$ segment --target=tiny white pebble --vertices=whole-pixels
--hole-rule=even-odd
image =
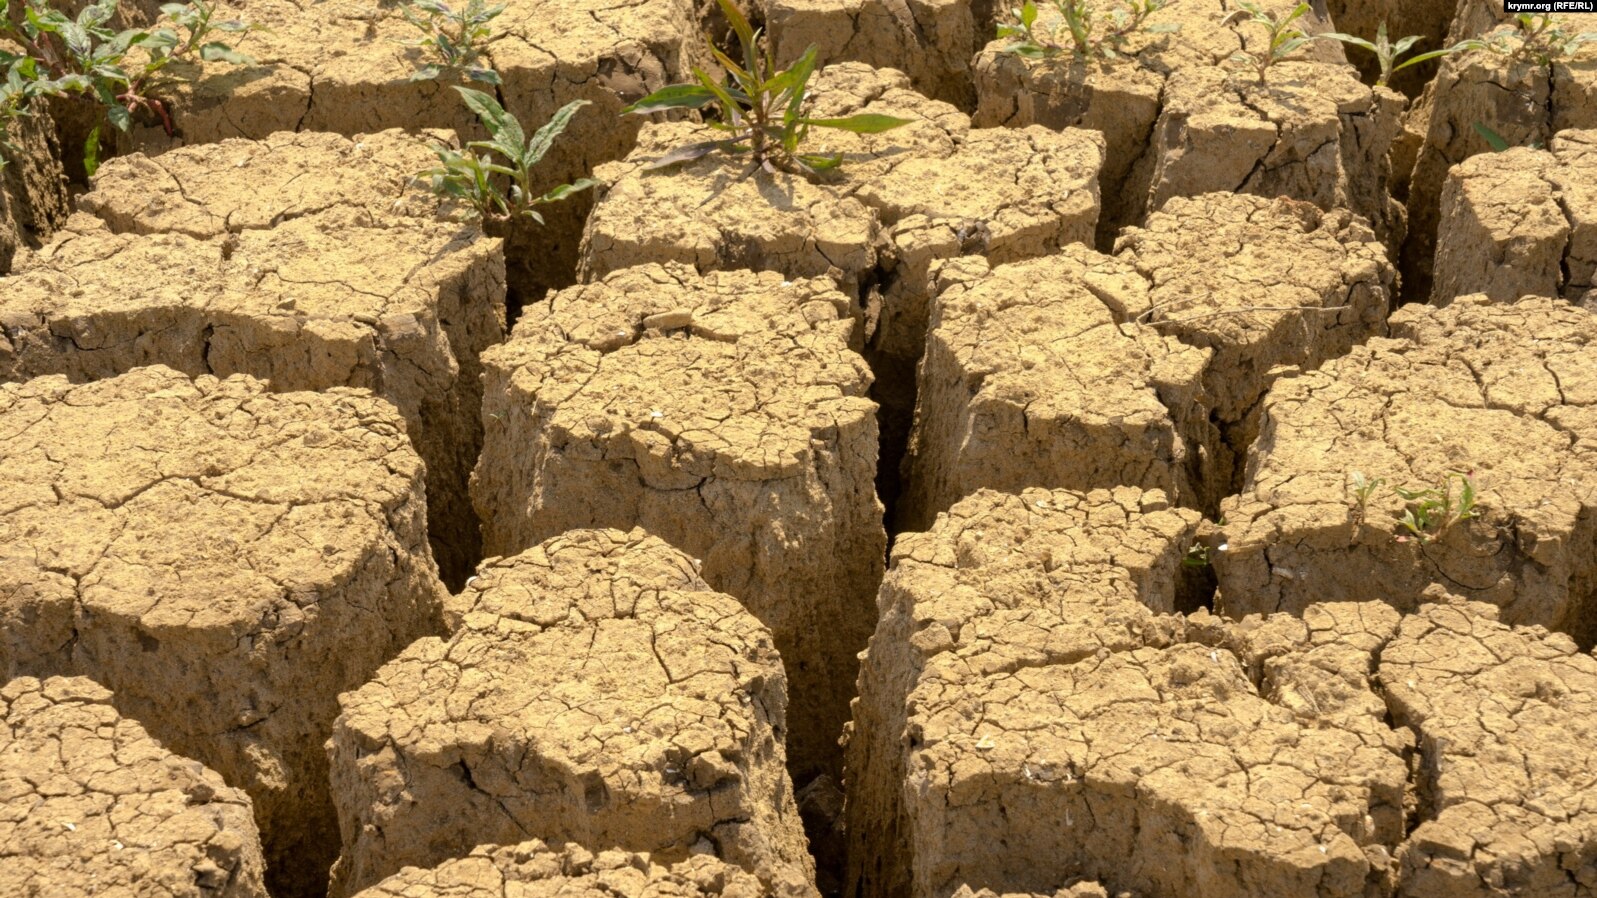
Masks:
[[[651,419],[659,419],[664,417],[664,413],[657,409],[650,411],[649,415]]]
[[[1216,547],[1216,551],[1222,552],[1227,551],[1229,547],[1229,543],[1221,543]]]
[[[77,827],[74,823],[68,822],[64,822],[63,826],[69,831],[75,832]]]

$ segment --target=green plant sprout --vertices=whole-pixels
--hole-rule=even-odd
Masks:
[[[575,113],[591,101],[579,100],[567,104],[529,138],[516,117],[505,111],[491,95],[458,85],[456,89],[490,134],[490,140],[470,142],[463,152],[437,143],[432,148],[440,164],[416,176],[428,181],[433,194],[467,204],[472,216],[483,219],[486,231],[497,232],[520,217],[542,224],[544,219],[535,206],[558,202],[597,183],[586,177],[536,196],[532,190],[532,170],[546,156],[554,141],[566,129]],[[500,189],[495,176],[509,179],[509,192]],[[479,155],[475,150],[489,151]]]
[[[409,0],[402,10],[404,19],[422,32],[424,37],[409,44],[427,50],[437,57],[437,61],[425,63],[410,76],[411,81],[433,80],[449,75],[494,85],[501,84],[500,75],[489,66],[482,64],[483,49],[496,38],[489,24],[506,9],[504,5],[490,6],[482,0],[467,0],[465,7],[457,11],[442,0]]]
[[[1189,569],[1200,569],[1209,567],[1211,563],[1209,550],[1207,546],[1200,543],[1190,547],[1183,557],[1182,566]]]
[[[1039,9],[1034,0],[1026,0],[1014,13],[1016,24],[1006,23],[998,25],[998,36],[1015,40],[1003,50],[1033,60],[1054,58],[1067,53],[1083,59],[1098,56],[1109,59],[1119,58],[1125,43],[1134,33],[1171,33],[1179,30],[1180,23],[1146,23],[1152,14],[1169,5],[1172,0],[1125,0],[1111,8],[1105,27],[1096,28],[1096,10],[1089,0],[1052,0],[1061,21],[1053,30],[1046,30],[1038,25]]]
[[[1446,48],[1430,51],[1398,61],[1403,55],[1411,50],[1424,37],[1417,35],[1406,36],[1394,42],[1388,39],[1387,24],[1383,21],[1377,28],[1376,38],[1373,42],[1347,33],[1333,32],[1316,35],[1316,39],[1329,39],[1361,48],[1375,54],[1380,67],[1380,73],[1375,83],[1376,87],[1385,87],[1396,73],[1406,68],[1468,49],[1466,41]]]
[[[1226,16],[1220,24],[1235,31],[1244,48],[1231,57],[1232,61],[1246,63],[1255,69],[1260,85],[1265,84],[1268,68],[1286,59],[1313,39],[1293,23],[1310,11],[1310,3],[1301,2],[1283,17],[1263,9],[1257,4],[1241,0],[1239,9]],[[1266,30],[1268,37],[1267,47],[1261,51],[1250,51],[1239,27],[1245,24],[1259,25]]]
[[[1497,131],[1483,123],[1478,121],[1472,123],[1472,128],[1488,145],[1495,152],[1503,152],[1513,148],[1512,144]],[[1542,142],[1538,140],[1533,140],[1525,145],[1531,149],[1539,150],[1544,148]]]
[[[1350,471],[1349,476],[1349,485],[1353,492],[1355,503],[1355,524],[1361,524],[1366,520],[1369,501],[1374,494],[1387,481],[1383,478],[1370,479],[1360,471]]]
[[[668,86],[622,109],[623,114],[644,114],[676,109],[701,110],[714,104],[719,110],[719,118],[706,123],[729,137],[681,146],[647,166],[656,169],[695,160],[716,152],[749,156],[751,163],[741,178],[760,170],[812,174],[839,167],[842,154],[824,155],[799,151],[811,128],[830,128],[861,134],[877,134],[909,124],[908,120],[880,114],[861,114],[840,118],[810,118],[803,111],[808,83],[816,69],[818,49],[812,45],[791,68],[779,70],[767,46],[762,50],[762,38],[730,0],[717,0],[740,42],[744,61],[740,65],[711,44],[711,52],[730,77],[723,86],[697,66],[692,69],[696,82]]]
[[[1506,28],[1500,28],[1485,37],[1465,41],[1456,46],[1463,49],[1482,49],[1519,59],[1530,59],[1541,65],[1572,56],[1585,44],[1597,42],[1597,32],[1571,32],[1554,16],[1542,14],[1518,13]]]
[[[40,96],[85,97],[100,103],[107,121],[120,131],[130,130],[135,112],[145,109],[158,117],[168,136],[175,132],[168,106],[154,94],[170,82],[167,70],[173,63],[199,60],[249,64],[254,61],[213,36],[251,30],[240,21],[214,20],[215,7],[202,0],[161,6],[162,21],[155,27],[115,32],[105,27],[117,12],[118,0],[99,0],[84,7],[75,20],[48,5],[47,0],[28,0],[21,22],[14,22],[9,13],[10,0],[0,0],[0,36],[22,46],[22,54],[0,50],[0,65],[7,68],[7,83],[3,103],[8,110],[6,124],[29,109],[32,100]],[[102,128],[96,124],[84,145],[85,167],[91,176],[98,165]]]
[[[1409,534],[1397,536],[1399,541],[1416,540],[1421,543],[1427,543],[1441,536],[1455,525],[1480,516],[1477,490],[1472,474],[1450,471],[1434,486],[1417,489],[1394,488],[1395,492],[1408,504],[1398,522]]]

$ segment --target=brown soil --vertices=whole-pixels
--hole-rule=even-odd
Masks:
[[[1579,652],[1569,638],[1536,628],[1511,628],[1495,620],[1495,609],[1474,604],[1466,606],[1429,605],[1403,620],[1400,631],[1380,656],[1380,679],[1399,725],[1412,728],[1420,738],[1417,791],[1420,821],[1401,854],[1404,898],[1485,898],[1502,895],[1585,896],[1597,889],[1597,753],[1597,658]]]
[[[453,636],[419,640],[382,668],[368,685],[345,695],[329,747],[334,790],[345,840],[331,895],[349,894],[409,866],[427,866],[467,854],[477,843],[506,844],[530,837],[647,852],[664,863],[707,852],[753,872],[770,896],[814,896],[813,871],[784,764],[786,682],[770,633],[730,597],[713,592],[697,574],[693,560],[642,531],[574,530],[514,557],[486,563],[468,588],[448,604]]]
[[[108,691],[88,679],[55,677],[43,681],[23,676],[0,687],[0,886],[10,895],[85,898],[114,895],[159,898],[266,898],[261,850],[248,796],[200,764],[170,753],[137,723],[117,714]]]
[[[1392,875],[1388,847],[1402,838],[1407,739],[1381,722],[1385,711],[1368,681],[1380,642],[1396,625],[1396,615],[1332,609],[1309,613],[1307,627],[1264,623],[1260,639],[1201,614],[1190,622],[1172,614],[1182,554],[1196,527],[1196,514],[1163,509],[1163,496],[1124,490],[1087,494],[1029,491],[1017,497],[981,492],[957,506],[928,533],[903,536],[882,593],[883,621],[869,648],[850,755],[851,827],[860,850],[854,876],[873,880],[871,894],[947,895],[960,886],[1044,894],[1082,875],[1148,896],[1362,896]],[[1333,686],[1303,674],[1333,659],[1344,677]],[[1312,686],[1324,701],[1304,700]],[[1248,669],[1265,670],[1256,685]]]
[[[330,135],[277,135],[263,142],[232,141],[177,150],[151,159],[138,154],[109,161],[80,206],[101,217],[75,217],[72,233],[40,253],[0,297],[0,381],[61,373],[76,381],[112,376],[140,365],[163,364],[192,375],[245,373],[269,381],[278,392],[352,386],[370,389],[397,405],[427,466],[430,534],[445,580],[458,587],[481,556],[478,524],[467,495],[467,481],[481,444],[479,353],[504,338],[504,269],[499,242],[457,223],[390,212],[431,212],[431,199],[404,192],[405,180],[427,151],[396,131],[354,140]],[[241,182],[239,172],[264,172]]]
[[[463,858],[446,862],[433,869],[409,868],[358,894],[355,898],[606,898],[764,898],[771,895],[756,877],[707,855],[698,855],[668,867],[647,855],[606,849],[597,854],[575,844],[553,846],[534,840],[500,847],[482,846]]]
[[[197,759],[249,794],[262,832],[274,895],[310,895],[330,863],[334,822],[321,743],[331,730],[338,693],[360,684],[401,646],[436,628],[443,592],[426,547],[421,466],[392,407],[353,389],[274,395],[250,377],[190,379],[170,369],[155,367],[77,387],[56,375],[0,386],[0,455],[7,469],[0,520],[1,674],[86,674],[115,692],[114,704],[172,750]]]
[[[1530,298],[1508,305],[1477,296],[1460,298],[1443,310],[1415,305],[1391,318],[1393,339],[1376,339],[1314,372],[1278,382],[1264,401],[1261,426],[1242,493],[1222,504],[1224,522],[1210,541],[1221,593],[1219,604],[1229,614],[1299,610],[1314,602],[1368,599],[1375,583],[1378,597],[1411,612],[1432,583],[1500,607],[1508,624],[1537,624],[1571,633],[1588,645],[1597,634],[1593,604],[1597,498],[1592,492],[1593,383],[1597,324],[1590,313],[1555,300]],[[1475,472],[1483,517],[1454,526],[1432,541],[1402,540],[1398,519],[1406,503],[1390,489],[1433,487],[1448,471]],[[1354,471],[1387,481],[1361,514],[1348,483]]]
[[[1559,296],[1577,303],[1597,286],[1597,131],[1570,130],[1554,136],[1550,152],[1523,148],[1474,156],[1451,169],[1442,193],[1440,227],[1437,244],[1432,304],[1444,305],[1458,296],[1481,292],[1495,300],[1510,301],[1526,295]]]
[[[509,342],[486,353],[485,447],[472,484],[488,554],[509,555],[575,527],[642,527],[703,562],[703,576],[715,589],[736,596],[773,632],[791,680],[789,756],[797,782],[825,771],[837,775],[835,742],[847,718],[857,659],[876,621],[872,602],[884,563],[885,537],[873,484],[877,461],[875,406],[864,396],[871,378],[862,360],[848,348],[856,331],[848,299],[824,279],[786,282],[776,272],[695,274],[682,267],[647,266],[614,273],[599,283],[565,290],[526,312]]]
[[[5,135],[9,147],[0,149],[5,165],[0,170],[0,275],[9,273],[17,263],[19,255],[42,245],[67,216],[69,209],[67,187],[60,160],[60,148],[53,123],[47,114],[38,112],[15,120]],[[15,52],[15,47],[0,43],[0,50]]]

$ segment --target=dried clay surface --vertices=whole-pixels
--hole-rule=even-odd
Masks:
[[[485,354],[485,446],[472,486],[489,555],[508,555],[577,527],[644,528],[703,562],[702,574],[713,588],[737,597],[773,632],[791,682],[789,756],[797,779],[833,767],[857,661],[876,620],[873,600],[883,567],[886,539],[873,483],[877,462],[875,405],[864,396],[871,379],[863,360],[847,348],[854,327],[849,300],[824,278],[787,282],[778,273],[722,272],[700,276],[681,266],[646,266],[612,274],[600,283],[571,288],[527,309],[508,343]]]
[[[786,686],[782,665],[768,631],[733,598],[711,591],[687,556],[641,531],[574,530],[519,555],[486,563],[471,585],[448,605],[453,636],[419,640],[382,668],[370,683],[345,695],[329,749],[335,795],[345,842],[331,894],[352,893],[408,866],[428,866],[467,854],[478,844],[512,844],[530,837],[647,852],[664,862],[707,851],[754,874],[772,896],[814,896],[813,870],[784,763]]]
[[[1558,296],[1579,303],[1597,287],[1597,131],[1571,130],[1554,136],[1549,151],[1521,148],[1474,156],[1451,169],[1442,193],[1432,303],[1443,306],[1459,295],[1482,293],[1496,300],[1513,300],[1525,295]],[[1597,293],[1586,304],[1597,303]]]
[[[1597,49],[1588,43],[1574,55],[1540,65],[1535,60],[1478,49],[1443,58],[1438,73],[1404,118],[1403,134],[1392,152],[1397,175],[1407,183],[1408,236],[1402,252],[1405,296],[1422,301],[1430,296],[1441,210],[1441,196],[1449,169],[1469,158],[1492,150],[1476,125],[1489,128],[1511,146],[1546,146],[1555,133],[1571,129],[1597,128]],[[1597,31],[1597,15],[1560,15],[1556,18],[1572,32]],[[1460,13],[1471,8],[1487,9],[1492,4],[1463,2]]]
[[[434,869],[409,868],[362,892],[354,898],[768,898],[771,894],[755,876],[708,855],[698,855],[669,866],[646,855],[606,849],[597,854],[572,843],[551,845],[535,840],[510,846],[476,848],[468,857],[443,863]]]
[[[153,367],[77,387],[57,375],[0,386],[0,567],[0,673],[85,675],[115,691],[114,704],[172,750],[198,760],[250,795],[263,836],[275,894],[310,894],[331,861],[336,832],[322,743],[331,730],[339,692],[356,687],[401,647],[438,627],[443,592],[427,549],[420,463],[393,408],[361,391],[272,394],[253,378],[188,378],[167,368]]]
[[[431,218],[431,201],[415,197],[393,214],[413,166],[424,164],[426,150],[395,131],[361,138],[281,134],[258,143],[235,140],[146,158],[139,154],[110,161],[81,205],[88,211],[19,274],[0,284],[0,381],[62,373],[76,382],[111,376],[141,365],[162,364],[191,375],[244,373],[267,381],[277,391],[318,390],[342,386],[368,388],[398,406],[427,469],[430,529],[440,569],[458,587],[480,555],[477,523],[466,489],[481,442],[480,352],[504,338],[505,269],[500,243],[467,226]]]
[[[112,706],[108,690],[85,678],[52,677],[43,681],[25,676],[0,686],[0,888],[19,898],[121,898],[266,898],[261,849],[248,797],[199,763],[172,754],[135,722],[121,716]]]
[[[1397,635],[1381,654],[1380,677],[1398,724],[1413,729],[1420,737],[1417,791],[1421,821],[1401,853],[1404,898],[1490,898],[1507,895],[1583,898],[1597,892],[1597,658],[1579,651],[1568,637],[1536,628],[1512,628],[1497,621],[1491,607],[1434,605],[1405,618]]]
[[[1597,631],[1593,610],[1597,525],[1593,451],[1597,434],[1597,318],[1577,307],[1543,297],[1497,304],[1480,295],[1460,298],[1444,309],[1410,305],[1391,318],[1392,339],[1377,338],[1312,373],[1278,381],[1263,402],[1261,427],[1242,493],[1222,504],[1224,522],[1210,541],[1221,593],[1219,604],[1229,614],[1299,610],[1314,602],[1364,599],[1380,583],[1380,597],[1409,612],[1430,584],[1498,606],[1506,623],[1542,625],[1590,642]],[[1437,487],[1450,472],[1474,475],[1480,516],[1418,540],[1398,523],[1407,503],[1392,490]],[[1355,472],[1385,482],[1361,509],[1350,483]]]
[[[67,217],[70,205],[65,178],[60,161],[59,145],[50,119],[42,113],[18,119],[8,127],[7,140],[9,147],[2,151],[6,164],[0,170],[0,274],[9,273],[19,261],[25,261],[29,251],[43,244]],[[0,44],[0,52],[10,49]]]
[[[1205,614],[1186,620],[1172,613],[1183,552],[1197,525],[1196,513],[1164,509],[1162,495],[1124,489],[1086,494],[1029,490],[1018,496],[982,492],[959,504],[928,533],[903,536],[882,593],[883,618],[868,653],[850,759],[863,776],[850,784],[855,845],[875,841],[896,847],[858,853],[854,875],[915,896],[947,896],[962,884],[999,892],[1047,893],[1080,877],[1151,898],[1187,896],[1363,896],[1391,880],[1391,847],[1403,836],[1407,738],[1383,724],[1384,707],[1370,685],[1374,652],[1398,622],[1390,607],[1316,608],[1255,641]],[[1341,678],[1301,677],[1332,653]],[[1319,690],[1313,703],[1301,697],[1305,682]]]

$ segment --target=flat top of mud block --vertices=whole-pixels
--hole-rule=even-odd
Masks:
[[[138,153],[109,159],[96,173],[91,191],[78,199],[78,209],[95,215],[116,233],[178,233],[205,239],[225,233],[273,228],[287,220],[338,210],[361,222],[401,214],[431,218],[439,202],[413,183],[417,174],[437,163],[428,143],[449,140],[443,132],[423,135],[391,130],[356,138],[321,132],[278,132],[258,141],[235,139],[184,147],[152,157]]]
[[[814,431],[873,414],[873,404],[863,397],[871,382],[868,367],[848,346],[853,327],[849,301],[827,278],[787,281],[775,272],[713,272],[700,276],[683,267],[650,265],[613,273],[599,283],[569,288],[526,310],[509,342],[484,354],[485,364],[514,369],[514,378],[547,407],[568,451],[636,459],[650,485],[670,489],[692,486],[707,477],[741,480],[779,480],[807,467]]]
[[[706,855],[698,855],[670,866],[650,861],[649,856],[607,849],[597,854],[573,843],[551,845],[535,840],[511,846],[481,846],[468,857],[448,861],[432,869],[410,867],[355,895],[354,898],[668,898],[764,898],[768,893],[753,875]]]
[[[121,717],[111,705],[111,693],[87,678],[52,678],[42,681],[24,677],[0,686],[0,887],[12,894],[76,898],[117,894],[169,896],[173,898],[264,898],[261,850],[248,797],[201,764],[170,753],[135,721]]]
[[[153,367],[76,387],[57,375],[0,387],[0,453],[8,474],[0,486],[0,572],[8,585],[7,617],[37,615],[37,627],[12,626],[4,650],[16,661],[33,660],[69,646],[74,612],[136,619],[143,631],[160,638],[213,641],[216,652],[231,652],[238,640],[275,638],[302,629],[323,594],[333,590],[373,550],[384,551],[391,516],[420,496],[421,466],[394,408],[362,391],[335,389],[320,393],[269,394],[262,383],[247,377],[189,379],[169,369]]]

